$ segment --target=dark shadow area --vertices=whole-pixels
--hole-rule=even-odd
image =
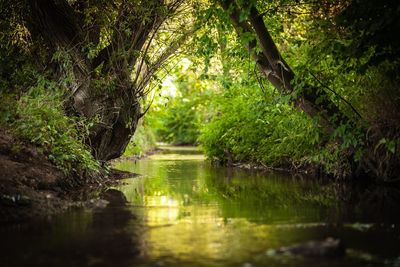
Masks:
[[[71,212],[50,221],[42,221],[29,224],[23,224],[0,228],[2,239],[0,246],[0,258],[1,266],[62,266],[132,266],[136,258],[140,253],[139,236],[140,231],[134,232],[129,226],[135,222],[135,216],[125,207],[126,199],[122,193],[116,190],[109,190],[102,194],[103,198],[110,202],[106,208],[91,211],[85,210]]]

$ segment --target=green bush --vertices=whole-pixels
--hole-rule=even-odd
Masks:
[[[229,160],[246,162],[250,161],[275,166],[285,165],[289,163],[303,160],[315,153],[318,147],[320,133],[313,121],[309,119],[302,113],[298,112],[286,103],[274,100],[272,96],[264,96],[269,99],[262,98],[260,93],[255,93],[256,87],[239,87],[231,88],[217,99],[220,109],[210,122],[204,126],[200,140],[206,154],[210,157],[225,161]]]
[[[173,81],[175,93],[161,92],[159,97],[146,116],[149,126],[154,128],[158,140],[175,145],[194,145],[198,144],[198,138],[207,115],[209,107],[209,100],[213,93],[210,89],[208,83],[198,77],[198,75],[191,70],[186,70],[185,74],[180,73],[176,73],[177,77],[173,77]]]
[[[188,99],[188,98],[177,97],[169,102],[162,114],[160,118],[163,126],[157,129],[157,133],[161,140],[176,145],[192,145],[197,143],[197,140],[200,133],[200,128],[202,121],[202,119],[197,108],[199,102],[197,98]]]
[[[32,88],[16,102],[15,119],[11,124],[17,134],[21,137],[43,148],[49,159],[57,166],[67,174],[75,173],[78,174],[85,170],[96,171],[100,168],[99,164],[93,157],[90,152],[89,148],[84,145],[84,139],[87,135],[90,123],[86,122],[84,123],[66,116],[63,107],[63,97],[59,90],[54,90],[57,85],[53,83],[43,81],[37,86]],[[78,130],[77,125],[82,128]]]

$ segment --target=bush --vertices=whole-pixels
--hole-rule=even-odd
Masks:
[[[88,147],[84,144],[84,140],[87,136],[90,123],[86,122],[82,122],[77,119],[68,117],[64,114],[63,103],[63,97],[59,90],[54,90],[58,85],[45,81],[41,81],[38,86],[32,88],[16,102],[15,119],[12,123],[12,127],[19,136],[43,148],[49,159],[65,173],[70,174],[74,173],[79,174],[86,170],[95,171],[99,170],[100,166],[98,162],[93,158]],[[80,129],[76,128],[79,124]]]
[[[161,92],[159,97],[146,116],[146,120],[149,122],[149,126],[154,127],[157,138],[161,141],[176,145],[194,145],[198,144],[198,138],[207,115],[209,107],[209,101],[213,94],[209,87],[208,83],[198,77],[198,75],[191,70],[187,70],[185,74],[178,77],[173,77],[174,89],[175,93]]]
[[[202,119],[199,113],[198,106],[198,98],[193,98],[189,99],[187,98],[177,97],[169,102],[167,106],[159,118],[163,126],[157,129],[157,134],[162,141],[176,145],[193,145],[197,143],[198,135],[199,137]]]
[[[320,133],[315,124],[302,113],[298,112],[286,103],[274,100],[272,96],[264,96],[269,99],[262,98],[260,93],[255,93],[256,87],[239,87],[231,88],[216,100],[219,104],[220,110],[204,128],[200,140],[205,151],[208,156],[223,161],[250,161],[275,166],[285,165],[302,160],[317,152]]]

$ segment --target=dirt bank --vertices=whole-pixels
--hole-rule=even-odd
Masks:
[[[27,220],[34,218],[56,214],[64,211],[72,207],[83,206],[94,203],[93,199],[98,198],[99,192],[106,190],[109,186],[116,183],[117,179],[124,178],[126,174],[115,171],[108,175],[102,174],[98,174],[87,179],[79,185],[67,186],[66,181],[75,181],[83,178],[71,177],[67,177],[49,161],[45,155],[41,152],[40,148],[22,141],[12,135],[9,131],[0,128],[0,223]]]

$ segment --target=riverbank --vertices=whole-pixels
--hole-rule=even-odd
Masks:
[[[58,214],[74,207],[84,207],[97,205],[99,192],[105,191],[109,186],[117,184],[118,180],[132,175],[121,171],[111,170],[108,174],[104,172],[85,174],[81,177],[76,176],[72,177],[66,175],[50,162],[46,156],[42,153],[40,147],[27,143],[17,138],[8,131],[0,128],[0,223],[23,221]]]
[[[309,179],[323,180],[327,179],[332,180],[338,180],[331,174],[325,172],[323,166],[320,164],[308,162],[288,162],[279,166],[267,165],[261,162],[249,161],[236,161],[232,159],[226,161],[222,161],[216,158],[212,159],[209,158],[213,165],[231,167],[250,171],[267,172],[275,172],[285,174],[290,174],[294,176],[305,176]],[[341,179],[343,181],[347,179]]]
[[[197,146],[185,145],[187,146],[179,145],[173,145],[159,142],[154,146],[151,149],[145,150],[140,154],[125,154],[118,158],[111,161],[112,164],[119,163],[117,162],[131,161],[135,162],[152,156],[158,154],[162,154],[171,152],[175,152],[181,154],[199,154],[203,155],[202,151]]]

